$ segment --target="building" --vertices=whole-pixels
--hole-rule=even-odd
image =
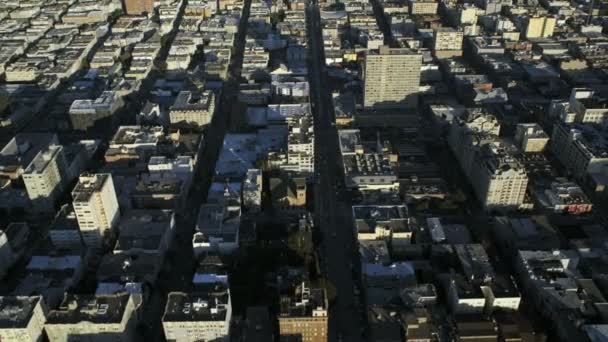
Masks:
[[[141,253],[152,254],[158,254],[162,257],[168,249],[173,238],[175,226],[175,218],[173,212],[169,210],[141,210],[133,209],[124,212],[118,224],[119,232],[119,236],[113,251],[114,254],[125,253],[133,255]]]
[[[486,298],[479,285],[474,285],[470,282],[461,274],[453,274],[447,287],[447,296],[446,300],[449,307],[453,313],[460,314],[479,314],[483,312],[486,306]]]
[[[410,14],[415,15],[432,15],[437,14],[438,5],[438,1],[428,0],[409,0],[409,6]]]
[[[86,174],[80,176],[77,184],[72,192],[73,205],[84,242],[88,247],[101,246],[103,234],[114,227],[119,217],[119,209],[118,202],[111,174]]]
[[[286,174],[283,174],[279,177],[270,178],[269,183],[270,194],[273,206],[274,209],[280,212],[287,213],[291,212],[300,213],[305,211],[306,209],[307,198],[306,193],[307,190],[306,179],[302,177],[292,177]]]
[[[146,160],[156,153],[158,146],[165,138],[162,127],[158,126],[147,126],[134,125],[132,126],[120,126],[110,141],[109,145],[104,157],[106,162],[113,162],[121,160],[140,159]]]
[[[45,328],[46,333],[50,342],[56,342],[80,340],[93,341],[112,341],[129,342],[135,339],[135,329],[136,325],[134,301],[128,293],[122,293],[111,295],[79,295],[67,294],[61,304],[56,310],[52,310],[48,313]]]
[[[208,204],[201,205],[196,226],[196,230],[193,236],[193,249],[195,256],[199,256],[204,252],[216,252],[224,254],[231,253],[237,249],[239,245],[239,233],[241,222],[241,208],[240,203],[228,204]]]
[[[557,22],[557,19],[553,17],[541,16],[535,16],[524,19],[525,29],[525,34],[526,38],[547,38],[552,36]]]
[[[592,203],[580,187],[575,182],[561,181],[555,181],[550,184],[550,187],[544,190],[544,198],[546,198],[546,207],[557,213],[578,214],[583,214],[591,212],[593,207]]]
[[[280,300],[279,331],[281,341],[291,341],[293,340],[305,342],[326,342],[328,339],[327,331],[328,327],[328,316],[327,311],[328,307],[325,290],[320,288],[312,289],[304,282],[294,288],[294,293],[281,296]]]
[[[27,224],[23,222],[12,222],[4,230],[0,228],[0,280],[5,276],[7,271],[21,258],[27,247],[27,243],[30,238],[30,230]]]
[[[433,48],[435,56],[438,58],[449,58],[462,55],[462,47],[464,36],[463,31],[447,27],[445,28],[438,28],[434,30],[433,38],[434,44]]]
[[[586,125],[576,124],[572,125],[564,124],[558,122],[554,126],[551,141],[550,148],[555,156],[568,171],[578,179],[583,179],[588,173],[595,172],[601,169],[603,165],[608,165],[608,141],[605,131],[590,125]]]
[[[58,145],[59,143],[56,133],[17,133],[0,151],[0,177],[12,180],[16,180],[20,178],[25,170],[39,153],[47,148],[51,145]]]
[[[44,324],[46,320],[47,310],[46,306],[41,296],[33,297],[18,296],[16,297],[0,297],[0,340],[4,342],[17,342],[28,341],[37,342],[42,341]]]
[[[354,224],[358,240],[385,240],[390,241],[394,249],[398,246],[410,244],[412,235],[412,231],[409,226],[409,217],[407,207],[403,205],[358,205],[352,207]]]
[[[518,124],[516,128],[515,138],[515,142],[522,152],[543,152],[549,140],[549,138],[540,125],[535,123],[533,124]]]
[[[374,144],[364,144],[361,139],[360,132],[358,129],[343,129],[338,132],[340,147],[345,173],[345,185],[350,188],[355,188],[361,191],[388,190],[397,190],[399,186],[398,177],[398,155],[391,152],[387,147],[376,141]],[[371,146],[376,148],[369,148]]]
[[[81,248],[83,244],[81,234],[75,212],[72,205],[64,204],[57,213],[49,230],[49,238],[54,246],[59,249],[69,249],[73,250]]]
[[[487,210],[518,209],[524,202],[528,181],[527,173],[522,164],[507,151],[496,145],[484,145],[477,154],[472,168],[469,173],[472,184],[478,198]]]
[[[289,130],[287,142],[287,164],[282,167],[283,169],[300,173],[311,174],[314,172],[314,140],[313,123],[311,117],[302,117],[295,122],[289,125]]]
[[[248,169],[245,178],[242,184],[242,203],[244,208],[250,212],[259,212],[261,209],[262,195],[263,179],[261,170],[257,169]]]
[[[189,91],[181,91],[178,95],[174,103],[170,108],[169,116],[171,125],[175,126],[200,127],[207,125],[211,122],[215,109],[215,94],[209,90],[201,93],[197,93]]]
[[[168,341],[188,342],[205,341],[227,341],[229,336],[231,317],[232,319],[232,309],[230,293],[228,287],[216,284],[213,289],[205,292],[195,293],[191,293],[173,292],[169,293],[162,321],[165,336]]]
[[[478,199],[487,210],[507,210],[518,209],[524,202],[528,181],[527,173],[521,162],[515,157],[513,148],[502,143],[498,138],[500,126],[494,116],[482,113],[469,112],[464,122],[453,122],[448,139],[451,147],[463,171],[471,183]]]
[[[54,212],[54,207],[57,200],[64,190],[67,176],[66,174],[68,165],[61,145],[50,145],[47,149],[39,152],[25,170],[23,174],[23,180],[27,190],[28,195],[35,211],[50,213]]]
[[[154,10],[154,0],[123,0],[125,12],[129,15],[137,15],[145,13],[149,14],[153,14]]]
[[[384,46],[377,51],[371,51],[367,53],[363,68],[364,96],[364,107],[381,109],[384,108],[408,108],[417,107],[419,86],[420,84],[420,73],[422,61],[421,55],[408,49],[395,49]]]
[[[124,102],[117,92],[113,91],[104,91],[101,96],[94,100],[87,99],[81,100],[75,100],[70,107],[69,112],[73,130],[86,130],[93,127],[97,122],[110,117],[119,109],[123,106]]]

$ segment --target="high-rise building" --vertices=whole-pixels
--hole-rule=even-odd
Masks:
[[[23,180],[29,197],[32,203],[34,210],[42,212],[53,212],[54,206],[57,199],[60,195],[64,188],[66,179],[67,162],[61,145],[51,145],[45,150],[39,151],[32,161],[25,170],[23,176]]]
[[[545,38],[550,37],[553,35],[556,24],[556,18],[552,17],[539,16],[537,17],[531,17],[526,19],[526,38]]]
[[[84,242],[88,246],[100,246],[104,231],[113,228],[119,217],[119,208],[117,199],[111,174],[92,174],[90,175],[81,175],[77,184],[72,192],[73,201],[73,205]]]
[[[328,341],[327,332],[328,319],[327,310],[327,302],[325,290],[320,288],[312,289],[304,282],[296,287],[294,293],[286,296],[281,296],[279,323],[279,332],[281,341],[291,341],[324,342]]]
[[[418,98],[417,94],[419,90],[421,67],[422,59],[420,54],[404,48],[391,48],[384,46],[377,51],[370,51],[367,55],[363,68],[364,90],[364,107],[378,109],[389,108],[411,108],[417,106]]]
[[[154,0],[123,0],[125,12],[130,15],[136,15],[146,13],[152,13],[154,9]]]
[[[500,127],[495,117],[489,114],[469,112],[464,122],[454,122],[450,130],[449,143],[464,173],[471,183],[478,199],[486,210],[509,210],[519,208],[524,202],[528,181],[528,176],[523,166],[512,153],[512,149],[502,144],[498,138]]]

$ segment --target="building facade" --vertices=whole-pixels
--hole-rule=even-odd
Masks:
[[[221,291],[195,293],[191,294],[179,292],[173,292],[169,294],[165,311],[163,318],[163,328],[167,341],[189,342],[204,341],[227,341],[229,336],[230,324],[232,316],[232,309],[229,291],[225,286]]]
[[[81,175],[77,184],[72,193],[73,201],[73,205],[84,242],[88,246],[100,246],[104,232],[113,228],[119,217],[119,209],[118,202],[111,174],[92,174],[90,175]]]
[[[124,9],[128,15],[136,15],[146,13],[151,14],[154,10],[154,0],[123,0],[124,4]]]
[[[328,324],[327,303],[324,289],[312,289],[304,283],[296,287],[293,296],[285,296],[281,298],[280,308],[281,312],[278,319],[279,323],[279,332],[281,341],[324,342],[328,341],[327,332]]]
[[[46,320],[46,316],[47,310],[42,297],[0,297],[0,341],[5,342],[15,342],[28,341],[37,342],[42,341],[44,324]]]
[[[49,312],[45,326],[46,333],[50,342],[79,341],[106,341],[125,342],[134,341],[136,321],[134,313],[136,308],[132,297],[127,292],[113,295],[89,295],[81,296],[68,294],[58,309]]]
[[[67,163],[63,151],[63,147],[59,145],[51,145],[45,150],[39,152],[34,158],[23,174],[23,180],[29,197],[32,203],[34,210],[45,212],[53,212],[56,200],[64,189],[66,179]]]
[[[364,90],[364,107],[381,109],[384,108],[413,108],[417,107],[421,68],[422,59],[420,54],[415,53],[408,49],[394,49],[386,47],[380,47],[379,52],[371,52],[367,54],[363,68]]]

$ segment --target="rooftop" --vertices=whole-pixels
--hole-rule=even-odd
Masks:
[[[103,324],[120,323],[125,313],[130,294],[124,293],[113,295],[75,295],[67,293],[60,307],[56,310],[51,310],[48,314],[46,324],[77,324],[83,322],[87,322],[91,324]]]
[[[227,313],[229,308],[229,290],[223,286],[216,284],[216,288],[212,291],[193,293],[173,292],[169,293],[163,317],[163,322],[178,322],[201,321],[225,321],[227,317]]]
[[[32,161],[27,167],[24,172],[26,174],[31,174],[42,173],[53,159],[57,158],[63,149],[61,145],[51,145],[45,149],[38,152]]]
[[[93,193],[101,191],[107,182],[112,180],[111,174],[86,174],[80,176],[78,182],[72,192],[73,202],[87,202],[92,197]]]
[[[0,297],[0,329],[26,328],[33,313],[35,307],[41,299],[41,297],[31,297],[19,296],[17,297]]]

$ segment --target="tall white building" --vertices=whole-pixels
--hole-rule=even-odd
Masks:
[[[47,310],[42,297],[20,297],[0,297],[0,341],[5,342],[17,342],[28,341],[37,342],[42,340],[42,334],[46,317]]]
[[[55,203],[65,186],[67,166],[67,162],[63,153],[63,147],[60,145],[51,145],[45,150],[39,152],[25,170],[23,176],[24,183],[29,197],[32,203],[34,210],[44,212],[53,212]]]
[[[488,144],[483,146],[477,151],[473,165],[469,173],[469,178],[478,197],[481,202],[487,210],[500,209],[516,209],[524,203],[528,180],[527,173],[522,165],[498,144]]]
[[[498,141],[498,134],[501,128],[495,117],[485,114],[470,113],[465,122],[453,122],[449,137],[449,143],[463,171],[471,183],[477,197],[487,210],[516,209],[523,204],[528,182],[527,172],[518,160],[512,156],[511,151]]]
[[[84,242],[88,246],[100,246],[101,244],[104,231],[108,230],[113,228],[119,217],[119,209],[118,202],[111,174],[91,174],[89,175],[81,175],[77,184],[72,193],[73,201],[73,205]]]
[[[408,49],[401,48],[396,49],[383,46],[377,51],[371,51],[367,54],[363,69],[364,91],[364,107],[369,108],[408,108],[417,107],[420,79],[422,58],[420,54]]]

